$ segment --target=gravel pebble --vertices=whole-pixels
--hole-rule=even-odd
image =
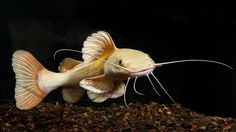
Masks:
[[[42,103],[36,107],[30,110],[22,111],[16,108],[14,104],[8,104],[0,105],[0,131],[69,131],[67,132],[74,131],[130,131],[168,131],[225,131],[236,131],[236,118],[225,118],[213,116],[208,116],[201,114],[197,113],[178,104],[168,104],[166,105],[153,102],[147,104],[135,103],[136,104],[130,103],[129,106],[132,110],[128,109],[125,105],[112,104],[108,107],[109,106],[96,106],[84,107],[76,105],[65,103]]]

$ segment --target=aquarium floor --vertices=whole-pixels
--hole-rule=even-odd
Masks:
[[[152,131],[236,131],[236,119],[211,116],[206,116],[202,114],[197,113],[185,108],[178,104],[165,105],[152,102],[151,103],[145,104],[136,103],[134,104],[129,104],[129,106],[132,110],[123,105],[113,104],[109,107],[105,106],[99,106],[83,107],[66,103],[65,104],[59,103],[42,103],[35,108],[30,110],[22,111],[17,109],[14,104],[10,104],[0,105],[0,131],[21,131],[25,130],[30,131],[96,131],[143,131],[147,130]]]

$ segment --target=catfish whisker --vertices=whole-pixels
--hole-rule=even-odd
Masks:
[[[146,75],[150,82],[154,90],[157,94],[157,95],[161,96],[157,90],[156,89],[153,83],[148,74]]]
[[[136,93],[140,95],[146,95],[142,93],[141,93],[136,90],[136,82],[138,78],[139,77],[135,77],[134,83],[133,84],[133,88]]]
[[[125,87],[124,96],[123,95],[124,99],[124,102],[127,108],[131,110],[133,110],[127,105],[126,98],[126,93],[129,82],[130,78],[130,76],[127,80]]]
[[[155,76],[152,71],[151,74],[158,83],[163,90],[166,94],[171,100],[174,104],[175,102],[173,98],[172,100],[172,98],[165,89],[160,82]]]
[[[110,62],[104,59],[100,58],[96,56],[82,51],[71,49],[60,49],[55,52],[54,53],[54,60],[56,60],[56,55],[60,52],[65,51],[69,51],[79,53],[88,55],[102,61],[109,64],[114,66],[117,67],[118,67],[127,71],[133,71],[129,69],[116,64]]]
[[[166,62],[160,63],[156,63],[155,66],[158,67],[165,65],[178,63],[189,62],[204,62],[218,64],[226,67],[232,70],[234,69],[230,66],[224,63],[216,61],[210,60],[195,59],[188,59],[186,60],[181,60]]]

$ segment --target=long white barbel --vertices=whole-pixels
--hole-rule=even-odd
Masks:
[[[103,59],[91,54],[83,52],[78,50],[68,49],[59,49],[61,50],[57,50],[54,54],[54,61],[56,57],[56,55],[57,53],[63,51],[70,51],[79,53],[84,54],[90,55],[91,56],[97,59],[110,64],[112,65],[120,68],[128,71],[132,71],[130,69],[123,67],[119,65],[117,65],[108,61]]]
[[[196,59],[187,59],[183,60],[171,61],[168,62],[156,63],[155,66],[158,67],[165,65],[178,63],[189,62],[202,62],[213,63],[217,64],[222,65],[231,69],[234,69],[232,67],[224,63],[216,61],[210,60]]]

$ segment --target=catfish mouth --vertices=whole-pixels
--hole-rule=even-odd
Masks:
[[[146,68],[148,69],[137,70],[139,71],[134,71],[130,72],[129,76],[132,77],[136,77],[145,76],[151,73],[154,69],[155,68]]]

